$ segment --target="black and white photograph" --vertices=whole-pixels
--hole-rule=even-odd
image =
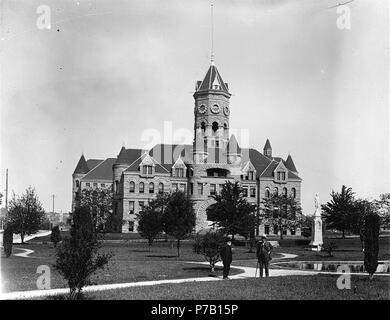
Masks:
[[[246,303],[268,300],[390,300],[390,46],[389,1],[383,0],[13,0],[0,0],[0,208],[0,300],[109,300],[144,301],[143,318],[170,319],[208,317],[242,318]]]

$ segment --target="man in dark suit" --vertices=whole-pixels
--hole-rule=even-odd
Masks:
[[[230,236],[227,240],[226,244],[221,248],[220,254],[223,264],[223,279],[229,279],[228,277],[230,269],[230,265],[232,261],[232,250],[231,246],[232,242]]]
[[[269,262],[271,259],[272,246],[267,240],[267,239],[266,235],[263,235],[257,245],[257,255],[258,263],[260,270],[260,277],[263,277],[263,269],[265,269],[265,274],[267,278],[269,275]]]

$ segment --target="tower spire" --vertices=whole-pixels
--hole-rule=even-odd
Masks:
[[[214,65],[214,29],[213,12],[213,4],[211,4],[211,65]]]

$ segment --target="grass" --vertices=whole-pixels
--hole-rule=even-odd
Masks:
[[[337,276],[329,275],[320,275],[318,276],[292,276],[256,279],[246,279],[178,284],[165,284],[149,287],[138,287],[123,289],[86,293],[85,296],[88,299],[116,299],[123,300],[134,299],[161,300],[168,299],[179,300],[183,299],[190,300],[207,300],[211,299],[220,300],[228,300],[232,299],[243,300],[265,300],[270,299],[289,300],[293,299],[312,300],[376,300],[381,299],[390,300],[390,277],[376,277],[370,282],[367,277],[352,276],[351,283],[351,289],[339,290],[336,285]]]
[[[176,247],[169,243],[158,243],[153,246],[150,252],[146,243],[107,244],[103,244],[102,251],[107,251],[113,253],[114,255],[107,268],[96,273],[91,279],[93,284],[99,284],[118,283],[155,280],[188,278],[195,277],[206,277],[210,275],[210,269],[207,265],[188,263],[188,261],[196,261],[201,262],[205,261],[203,257],[192,252],[192,244],[188,243],[183,243],[180,257],[176,257]],[[20,245],[14,246],[13,250],[14,254],[20,251],[16,248],[26,248],[36,251],[30,256],[33,258],[25,258],[14,256],[6,259],[2,256],[1,261],[2,285],[5,292],[36,289],[36,281],[39,275],[36,272],[38,265],[48,265],[51,269],[51,288],[58,288],[67,287],[67,283],[62,277],[52,266],[55,261],[55,252],[52,245],[44,244],[35,244],[31,243],[27,245]],[[236,250],[236,255],[243,259],[251,257],[245,248]],[[221,268],[216,268],[216,274],[221,276],[222,272]],[[242,271],[232,268],[231,274],[236,274]]]

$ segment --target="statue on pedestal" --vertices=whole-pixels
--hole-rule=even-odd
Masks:
[[[323,244],[322,223],[321,213],[319,197],[317,193],[314,200],[315,204],[315,208],[314,219],[312,229],[312,240],[310,244],[311,246],[316,247],[312,250],[320,251]]]

